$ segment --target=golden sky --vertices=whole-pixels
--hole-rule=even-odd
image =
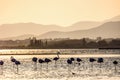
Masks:
[[[14,23],[25,22],[33,22],[41,24],[54,24],[58,25],[67,26],[79,21],[101,21],[107,19],[108,19],[115,16],[120,15],[120,0],[0,0],[0,24]]]

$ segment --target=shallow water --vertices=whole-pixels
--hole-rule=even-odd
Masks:
[[[104,49],[99,49],[101,50],[97,49],[1,49],[0,52],[0,54],[43,54],[50,53],[48,54],[57,53],[59,50],[60,53],[65,54],[72,54],[70,53],[75,54],[120,54],[120,49],[106,49],[108,50]]]
[[[90,77],[94,78],[98,77],[104,79],[104,77],[116,77],[120,78],[120,63],[117,66],[117,71],[115,74],[114,65],[111,63],[115,60],[119,62],[120,62],[120,58],[120,57],[104,57],[104,63],[102,63],[102,68],[98,67],[101,65],[97,62],[93,63],[93,68],[91,68],[91,63],[89,61],[89,57],[83,57],[77,56],[79,57],[84,61],[79,63],[81,64],[79,66],[77,61],[75,61],[75,64],[72,64],[68,66],[67,62],[66,62],[68,58],[67,57],[59,58],[61,59],[57,61],[57,67],[55,67],[55,62],[54,62],[52,57],[46,56],[47,57],[45,58],[49,58],[53,61],[48,64],[48,70],[47,68],[47,64],[45,63],[42,64],[42,68],[40,63],[37,63],[37,70],[34,70],[34,63],[32,61],[32,56],[25,56],[27,57],[21,56],[15,58],[21,62],[21,65],[19,65],[19,71],[17,75],[16,66],[15,64],[13,69],[13,64],[10,60],[10,55],[9,58],[2,58],[3,61],[4,59],[4,63],[5,63],[3,67],[3,74],[1,73],[0,77],[2,78],[0,79],[35,79],[48,78],[53,79],[70,78],[68,79],[75,77],[73,78],[78,78],[79,76],[79,79],[84,78],[82,79],[88,80],[87,78],[92,78]],[[39,57],[35,55],[33,55],[39,58],[42,58],[40,57]],[[74,56],[70,56],[73,57],[77,55],[72,55]],[[42,57],[43,60],[45,57]],[[97,60],[97,57],[94,58]],[[74,75],[71,73],[75,73]],[[69,68],[70,70],[70,71],[68,70]],[[0,71],[2,72],[2,70]],[[85,78],[86,76],[86,79]]]
[[[57,56],[56,55],[2,55],[0,56],[0,60],[3,60],[4,62],[3,68],[0,66],[2,69],[0,69],[0,80],[20,80],[40,80],[74,80],[119,80],[120,78],[120,56],[117,51],[116,55],[114,50],[114,54],[111,54],[111,50],[110,53],[105,54],[101,53],[103,54],[76,54],[60,55],[60,58],[56,63],[57,66],[55,66],[55,60],[54,62],[53,58]],[[35,65],[33,61],[32,63],[32,59],[33,57],[37,57],[38,59],[40,58],[44,60],[46,58],[52,59],[51,60],[50,64],[49,62],[48,65],[48,70],[47,67],[47,63],[39,64],[41,63],[37,62],[37,70],[35,70],[36,66]],[[100,64],[96,62],[93,63],[93,67],[92,68],[92,63],[89,62],[89,58],[92,57],[96,59],[96,61],[99,57],[103,57],[104,61],[105,62],[101,63],[101,67],[100,69]],[[19,70],[17,74],[17,67],[14,63],[14,67],[13,68],[13,64],[10,60],[10,58],[11,56],[15,57],[15,58],[21,62],[21,63],[18,67]],[[73,63],[74,64],[68,65],[67,63],[67,59],[72,57],[76,60]],[[117,72],[115,72],[115,65],[114,67],[113,62],[114,60],[118,61],[118,65],[116,66],[117,70]],[[77,58],[81,58],[82,60],[82,62],[80,62],[80,66],[76,59]],[[42,68],[41,66],[42,64]]]

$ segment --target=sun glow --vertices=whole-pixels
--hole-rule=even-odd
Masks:
[[[66,26],[70,25],[75,22],[86,20],[89,21],[87,20],[101,21],[110,18],[119,14],[120,14],[120,0],[0,0],[0,24],[9,23],[29,22],[33,22],[43,24],[55,24],[59,25]]]

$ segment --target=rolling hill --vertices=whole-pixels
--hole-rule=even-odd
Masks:
[[[45,25],[33,23],[20,23],[10,24],[6,24],[0,25],[0,40],[17,40],[17,39],[21,40],[31,37],[36,37],[40,39],[41,38],[78,38],[76,39],[85,37],[94,38],[95,38],[100,36],[104,38],[120,38],[120,16],[116,16],[112,18],[104,21],[103,22],[89,21],[81,21],[71,25],[71,26],[64,27],[56,25]]]
[[[78,39],[86,37],[93,38],[99,37],[108,38],[120,38],[120,21],[116,21],[118,22],[108,22],[101,25],[95,28],[90,29],[86,30],[79,30],[67,32],[53,31],[40,35],[39,38],[73,38]]]

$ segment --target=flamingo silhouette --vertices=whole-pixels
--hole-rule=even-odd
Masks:
[[[55,67],[57,67],[56,63],[59,59],[59,54],[61,53],[57,52],[57,57],[54,57],[53,59],[55,62]]]
[[[81,62],[82,60],[79,58],[77,58],[77,62]]]
[[[56,63],[59,59],[60,58],[56,57],[52,59],[55,61],[55,67],[57,67]]]
[[[79,66],[81,61],[83,61],[79,58],[76,59],[78,63]]]
[[[113,61],[113,63],[115,67],[115,74],[117,71],[117,66],[118,62],[117,61]]]
[[[1,59],[0,64],[1,65],[5,64],[4,63]]]
[[[60,52],[58,50],[57,55],[58,56],[53,58],[53,59],[55,62],[55,67],[57,67],[56,63],[59,59],[60,57],[59,56]]]
[[[46,66],[48,72],[48,63],[52,61],[51,60],[47,58],[46,57],[44,61],[47,63],[47,68]]]
[[[79,58],[76,59],[78,63],[78,66],[80,66],[80,62],[83,60]],[[78,71],[80,72],[80,67],[78,67]]]
[[[74,68],[75,66],[75,59],[74,58],[70,58],[70,60],[74,62]]]
[[[22,64],[19,62],[21,61],[17,61],[16,59],[15,63],[17,67],[17,75],[19,71],[18,65]]]
[[[93,58],[89,58],[89,62],[91,62],[92,63],[91,66],[93,72],[93,62],[97,61]]]
[[[3,74],[3,65],[4,63],[1,59],[0,63],[1,69],[1,74]]]
[[[68,67],[68,73],[70,76],[70,66],[68,66],[72,64],[72,62],[69,58],[67,61]]]
[[[42,70],[42,63],[44,63],[44,60],[40,59],[38,61],[41,65],[41,72]]]
[[[101,63],[105,62],[104,61],[104,59],[102,58],[98,58],[98,61],[96,62],[100,63],[100,73],[101,71]]]
[[[37,57],[33,57],[32,60],[34,63],[34,70],[37,70]]]
[[[14,67],[16,59],[12,56],[11,56],[10,60],[11,58],[11,62],[13,62],[13,70],[14,68]]]

